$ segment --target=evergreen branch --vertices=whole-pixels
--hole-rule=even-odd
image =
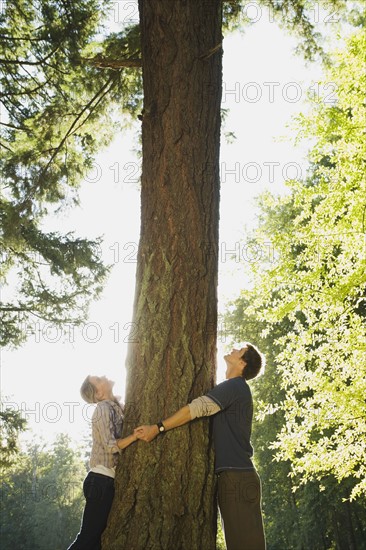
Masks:
[[[51,78],[50,78],[45,82],[44,82],[32,89],[28,89],[24,88],[24,91],[10,92],[12,93],[7,92],[3,93],[3,97],[16,96],[31,95],[44,87],[50,82]],[[15,79],[14,79],[19,86],[22,86],[20,82]]]
[[[10,75],[13,80],[17,86],[24,89],[24,92],[20,93],[6,94],[4,94],[4,97],[8,97],[9,99],[9,95],[13,95],[17,96],[22,95],[28,95],[28,91],[21,81],[22,80],[17,78],[18,74],[10,73]],[[45,87],[51,81],[51,77],[46,80],[46,81],[39,84],[39,80],[32,75],[24,66],[23,69],[27,74],[37,85],[34,89],[29,91],[29,92],[34,91],[36,91]],[[51,102],[51,99],[47,92],[45,94]],[[37,101],[38,105],[40,104]],[[20,103],[19,106],[21,105]]]
[[[0,305],[0,311],[5,312],[14,312],[31,311],[31,309],[30,307],[22,306],[23,305],[17,306],[5,306],[5,307]]]
[[[25,86],[23,86],[22,82],[18,79],[16,74],[11,73],[10,75],[13,80],[14,80],[15,84],[26,90]],[[31,80],[33,80],[37,85],[39,84],[39,80],[38,80],[24,67],[23,66],[23,70],[27,73]],[[51,81],[51,77],[50,77],[43,83],[35,88],[35,90],[45,87]],[[47,99],[52,100],[47,92],[44,94],[49,98]],[[15,94],[18,95],[23,95],[27,92],[22,93],[24,94]]]
[[[135,67],[138,68],[142,67],[142,62],[141,58],[132,58],[122,59],[118,60],[109,58],[105,58],[97,56],[93,58],[81,58],[82,61],[85,61],[98,68],[109,68],[116,69],[127,68],[131,68]]]
[[[33,61],[18,60],[0,59],[0,64],[14,64],[36,66],[34,65],[46,64],[46,61],[56,53],[60,46],[60,44],[58,44],[45,58],[32,62]]]
[[[50,64],[51,63],[45,63],[43,64],[47,67],[49,67],[55,71],[56,71],[64,75],[68,75],[69,73],[68,71],[64,71],[59,68],[58,66]]]
[[[11,64],[24,65],[28,65],[33,66],[42,64],[43,61],[41,60],[42,61],[33,62],[21,60],[14,60],[0,59],[0,64]]]
[[[37,309],[36,305],[28,305],[28,306],[20,304],[19,306],[9,306],[11,307],[6,306],[4,307],[0,306],[0,311],[5,312],[15,312],[22,313],[20,312],[29,313],[42,320],[52,322],[56,324],[71,323],[78,323],[77,319],[71,317],[71,316],[60,319],[59,317],[53,317],[45,313],[41,312]],[[72,295],[74,298],[75,294]]]
[[[91,107],[96,99],[102,94],[102,98],[106,94],[103,94],[104,91],[114,79],[110,78],[102,87],[84,107],[73,122],[63,138],[57,147],[56,147],[54,152],[45,167],[41,171],[39,175],[38,182],[41,178],[43,176],[58,153],[68,138],[73,132],[72,131],[87,109]],[[80,125],[73,131],[75,132],[82,125]],[[84,124],[84,120],[82,124]]]
[[[25,110],[22,106],[20,102],[15,102],[11,99],[8,97],[7,96],[7,101],[12,105],[15,110],[20,111],[21,115],[24,116],[24,112]],[[11,108],[8,108],[8,107],[3,99],[2,102],[2,103],[6,109],[9,113],[11,112]],[[14,118],[16,118],[16,116],[14,113]]]
[[[39,83],[39,80],[30,72],[25,68],[22,69],[28,74],[28,75],[31,79],[32,80],[37,84]],[[22,85],[16,77],[17,75],[17,73],[13,74],[13,72],[11,75],[15,82],[20,84],[22,87]]]
[[[99,104],[103,99],[113,88],[117,81],[118,80],[114,78],[113,77],[111,86],[102,94],[96,103],[92,107],[89,112],[87,116],[72,133],[74,134],[77,130],[83,126],[90,116],[94,113],[96,109]]]
[[[26,41],[35,42],[42,41],[46,41],[46,39],[44,38],[39,38],[21,37],[16,37],[1,35],[0,33],[0,40],[19,41]]]

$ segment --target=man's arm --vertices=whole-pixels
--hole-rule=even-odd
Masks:
[[[209,416],[221,410],[219,406],[210,398],[207,396],[201,396],[188,405],[184,406],[171,416],[162,421],[165,429],[164,432],[186,424],[197,417]],[[134,430],[134,434],[136,434],[137,438],[149,442],[153,440],[159,433],[159,430],[157,424],[153,425],[146,425],[140,426]]]
[[[187,405],[180,409],[170,417],[162,421],[166,431],[183,425],[191,421],[192,419],[190,412],[189,406]],[[159,430],[157,424],[153,425],[146,425],[140,426],[134,430],[134,432],[139,440],[141,439],[147,442],[151,441],[159,434]]]

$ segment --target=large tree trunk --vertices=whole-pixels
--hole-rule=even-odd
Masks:
[[[221,0],[139,0],[144,88],[144,108],[142,128],[143,161],[141,199],[141,233],[138,256],[134,313],[136,343],[130,345],[127,363],[128,370],[125,435],[140,423],[155,423],[213,386],[215,377],[218,247],[220,111],[222,75]],[[104,539],[104,549],[149,550],[215,550],[216,512],[213,454],[209,438],[209,420],[203,419],[169,432],[150,443],[138,442],[123,452],[116,478],[116,495]]]

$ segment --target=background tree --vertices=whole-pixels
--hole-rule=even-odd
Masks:
[[[63,550],[71,543],[79,529],[84,503],[82,485],[86,470],[80,451],[72,448],[68,437],[62,434],[55,441],[50,449],[45,448],[44,444],[38,442],[32,444],[19,457],[16,463],[4,475],[2,486],[1,505],[2,518],[1,529],[1,538],[2,548],[9,550],[15,548],[22,550],[28,550],[32,548],[39,550],[48,550],[52,548],[56,550]]]
[[[332,472],[339,480],[350,477],[360,480],[352,493],[352,498],[365,491],[365,465],[362,457],[366,434],[365,393],[365,329],[364,325],[365,285],[365,257],[362,253],[365,228],[364,130],[365,110],[363,95],[365,80],[363,69],[363,53],[366,35],[364,28],[348,40],[347,49],[344,53],[339,52],[328,76],[337,86],[337,101],[334,106],[320,102],[309,119],[298,117],[305,135],[314,135],[318,141],[310,153],[315,166],[311,185],[293,181],[291,196],[282,200],[282,205],[292,201],[298,212],[290,226],[274,229],[270,215],[265,229],[272,231],[274,247],[279,251],[279,261],[263,275],[263,307],[272,288],[278,289],[276,298],[265,309],[272,320],[288,315],[294,321],[294,329],[282,338],[283,353],[279,355],[283,371],[283,386],[287,389],[285,404],[286,424],[279,440],[280,455],[291,459],[295,470],[310,476]],[[268,197],[264,199],[269,212],[277,209],[278,201]]]
[[[233,340],[253,339],[267,352],[268,364],[266,375],[254,384],[259,420],[254,435],[256,455],[263,480],[267,534],[270,547],[307,548],[364,548],[365,512],[364,462],[361,449],[365,447],[365,306],[365,255],[361,252],[365,229],[364,126],[365,121],[363,54],[366,36],[364,27],[347,39],[346,49],[335,54],[334,65],[330,65],[327,78],[337,85],[337,101],[333,104],[314,100],[311,115],[298,117],[299,136],[313,137],[315,144],[310,153],[311,168],[305,182],[289,182],[290,193],[281,198],[266,194],[260,199],[261,213],[259,228],[252,237],[254,244],[270,243],[276,253],[269,261],[252,264],[253,290],[244,293],[231,307],[225,318],[225,328]],[[298,526],[293,533],[287,524],[288,520]]]
[[[20,433],[26,430],[26,420],[24,419],[19,411],[11,410],[5,407],[3,398],[1,398],[0,409],[0,473],[4,471],[4,469],[11,467],[20,451],[18,438],[19,438]]]
[[[110,142],[116,132],[127,123],[127,112],[136,117],[141,110],[141,84],[139,26],[126,26],[119,32],[111,32],[102,26],[107,14],[116,3],[112,0],[78,0],[72,3],[65,0],[36,0],[30,4],[22,0],[5,3],[0,14],[0,39],[1,101],[0,144],[2,164],[0,210],[2,265],[0,274],[2,285],[9,285],[2,292],[0,344],[17,346],[34,331],[34,321],[41,319],[54,324],[83,322],[89,301],[99,295],[108,270],[100,260],[100,238],[92,240],[46,230],[43,221],[78,202],[77,187],[92,167],[95,154]],[[293,32],[299,35],[299,46],[307,57],[320,52],[319,34],[315,32],[312,1],[307,0],[263,0],[263,5],[269,6],[274,17]],[[243,10],[246,2],[223,2],[223,24],[228,29],[251,23]],[[332,0],[328,5],[339,14],[345,10],[345,0]]]
[[[140,73],[130,73],[134,69],[96,68],[97,60],[111,57],[118,43],[119,55],[128,59],[138,47],[138,33],[133,29],[126,29],[119,34],[113,33],[103,40],[97,35],[111,2],[96,0],[80,0],[76,2],[39,0],[31,3],[20,0],[6,3],[0,15],[0,60],[2,96],[1,145],[2,175],[1,217],[2,281],[10,287],[2,292],[0,343],[18,345],[31,333],[34,322],[40,318],[53,324],[78,323],[85,320],[88,303],[100,293],[108,271],[100,256],[100,238],[93,240],[46,230],[44,220],[49,220],[62,209],[70,208],[78,202],[77,187],[92,168],[96,152],[107,145],[126,122],[126,112],[135,113],[140,103]]]
[[[293,324],[287,316],[277,323],[272,323],[257,310],[253,311],[250,306],[258,298],[257,293],[260,289],[242,292],[241,296],[230,305],[222,320],[223,330],[221,336],[226,338],[229,344],[245,340],[255,342],[264,353],[267,360],[265,374],[251,383],[256,408],[253,429],[254,459],[262,480],[263,508],[268,550],[304,550],[311,548],[315,550],[340,549],[345,550],[349,548],[364,550],[364,534],[366,527],[364,518],[365,504],[363,497],[349,503],[348,497],[355,483],[351,480],[337,481],[333,475],[324,475],[321,481],[321,489],[318,481],[313,480],[299,486],[301,479],[300,473],[295,476],[290,460],[278,460],[275,449],[271,445],[283,428],[286,421],[281,405],[284,401],[286,393],[281,383],[282,379],[278,357],[282,350],[280,339],[293,329]],[[287,219],[283,210],[281,219]]]

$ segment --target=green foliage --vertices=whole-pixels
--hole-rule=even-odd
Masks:
[[[1,14],[0,55],[2,98],[1,144],[2,180],[0,245],[2,249],[1,283],[9,283],[9,299],[2,304],[1,345],[19,345],[32,331],[32,321],[39,318],[58,324],[67,322],[80,323],[85,319],[88,303],[100,293],[109,270],[100,260],[100,238],[93,241],[78,238],[72,233],[46,232],[42,226],[45,216],[56,215],[61,209],[78,203],[77,187],[91,168],[96,152],[110,143],[115,133],[127,123],[126,112],[134,115],[141,107],[141,75],[134,68],[96,67],[95,60],[101,57],[122,59],[129,58],[139,47],[139,34],[136,26],[111,35],[102,42],[98,38],[109,2],[100,0],[70,2],[66,0],[55,2],[40,0],[32,3],[17,0],[5,4]]]
[[[226,334],[234,341],[253,340],[267,356],[266,374],[251,383],[257,409],[253,437],[256,461],[263,483],[263,503],[268,544],[270,549],[295,548],[364,548],[366,494],[365,475],[366,422],[365,307],[366,260],[365,251],[366,196],[365,163],[365,102],[366,76],[364,68],[365,30],[361,28],[348,39],[346,51],[337,51],[327,73],[327,81],[334,82],[337,88],[337,100],[333,105],[313,96],[311,114],[297,116],[298,138],[311,137],[313,145],[309,156],[310,168],[306,181],[288,181],[289,194],[281,198],[265,193],[259,200],[261,211],[258,228],[250,238],[255,244],[264,243],[275,253],[251,265],[252,289],[244,292],[230,307],[224,318]]]
[[[260,0],[256,2],[249,2],[245,0],[229,0],[223,2],[223,25],[225,31],[239,30],[244,31],[249,26],[254,24],[267,9],[270,20],[278,22],[280,26],[288,31],[299,39],[296,51],[306,59],[310,60],[318,56],[326,60],[326,56],[323,48],[324,40],[323,30],[319,23],[326,22],[329,26],[334,26],[343,21],[348,21],[355,26],[362,24],[364,14],[358,2],[351,2],[344,0],[329,0],[325,2],[314,2],[314,0]]]
[[[73,234],[47,233],[42,225],[45,216],[56,215],[61,209],[78,203],[78,186],[92,166],[96,152],[109,144],[115,133],[128,124],[127,112],[136,118],[142,106],[142,75],[138,68],[140,57],[140,39],[138,26],[126,26],[119,32],[109,32],[104,25],[106,14],[113,5],[113,0],[38,0],[30,3],[23,0],[5,2],[0,17],[0,57],[3,117],[0,134],[3,193],[1,197],[1,228],[0,243],[3,255],[1,282],[9,284],[9,297],[1,307],[2,319],[0,341],[2,345],[20,345],[34,330],[34,320],[41,318],[57,325],[67,322],[80,323],[84,320],[90,300],[99,295],[108,273],[98,254],[100,240],[79,239]],[[298,34],[306,57],[311,57],[320,50],[315,24],[311,21],[312,9],[310,0],[262,0],[262,6],[269,6],[271,12],[285,27]],[[223,2],[223,26],[227,31],[250,23],[246,10],[247,2],[239,1]],[[332,0],[331,7],[345,12],[345,0]],[[356,9],[352,19],[361,18]],[[227,133],[229,141],[235,136]]]
[[[218,514],[217,529],[216,548],[216,550],[226,550],[226,546],[225,539],[222,527],[221,522],[220,516]]]
[[[2,525],[1,538],[2,548],[10,550],[16,548],[20,550],[27,550],[32,547],[41,550],[62,550],[67,547],[76,535],[79,529],[84,502],[82,491],[82,485],[86,472],[80,453],[71,448],[69,437],[60,434],[49,451],[44,445],[35,443],[28,448],[26,452],[20,455],[15,465],[7,471],[3,479],[1,501]]]
[[[331,0],[325,3],[308,0],[264,0],[264,4],[269,6],[270,11],[281,26],[288,30],[300,40],[297,47],[297,52],[301,54],[307,59],[312,59],[319,55],[324,58],[323,43],[323,37],[317,23],[322,21],[323,18],[327,18],[329,22],[337,23],[343,17],[347,17],[349,8],[348,3],[343,0]],[[318,8],[326,10],[324,15],[319,15]]]
[[[3,400],[1,400],[0,419],[0,473],[9,468],[13,465],[20,451],[18,443],[18,437],[21,432],[26,430],[26,420],[21,415],[19,411],[10,410],[3,407]]]
[[[320,490],[318,481],[309,481],[295,489],[301,478],[300,474],[295,475],[290,460],[276,461],[276,451],[270,445],[276,438],[285,424],[285,415],[282,406],[287,393],[282,386],[282,376],[278,359],[281,350],[280,339],[282,335],[291,332],[293,325],[286,316],[280,322],[272,323],[259,311],[251,311],[250,306],[260,289],[243,292],[224,316],[225,334],[230,336],[231,343],[246,340],[255,343],[266,356],[267,364],[264,375],[250,382],[255,406],[255,418],[252,437],[255,463],[260,475],[262,483],[263,512],[268,550],[300,550],[310,548],[316,550],[343,548],[363,548],[363,533],[366,528],[364,509],[366,504],[364,497],[351,502],[342,500],[349,497],[350,492],[354,486],[354,481],[349,479],[339,482],[331,475],[322,477]]]
[[[365,353],[366,345],[364,315],[365,311],[366,263],[364,246],[365,224],[365,188],[364,165],[366,150],[364,127],[365,117],[364,91],[366,87],[363,52],[366,46],[366,35],[363,29],[349,39],[347,51],[336,55],[335,65],[329,70],[329,79],[336,83],[338,99],[336,105],[317,104],[309,118],[299,117],[303,136],[316,136],[317,142],[309,155],[314,168],[308,182],[291,182],[291,195],[279,201],[268,196],[262,202],[269,223],[264,223],[260,231],[271,232],[273,244],[279,255],[279,261],[262,275],[262,288],[267,293],[256,303],[274,323],[287,316],[293,324],[293,329],[281,338],[282,351],[278,357],[286,395],[283,407],[286,423],[277,441],[278,457],[291,460],[295,472],[303,474],[305,480],[331,473],[339,480],[349,477],[361,480],[352,491],[351,499],[366,491],[364,452],[366,444],[366,421],[365,404],[366,384]],[[293,216],[279,228],[274,226],[278,212],[293,207]]]

